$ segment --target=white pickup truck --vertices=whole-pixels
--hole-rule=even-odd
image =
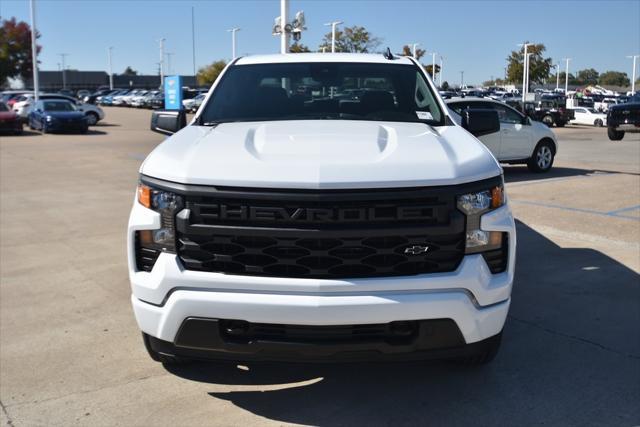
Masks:
[[[128,260],[134,312],[150,357],[164,363],[180,363],[195,359],[288,360],[447,358],[474,364],[488,363],[496,355],[509,308],[515,263],[516,233],[499,163],[476,137],[500,131],[496,110],[474,109],[462,112],[461,124],[456,124],[423,67],[413,59],[384,54],[296,54],[243,57],[229,64],[211,88],[193,120],[186,126],[184,111],[154,111],[150,128],[171,135],[143,161],[128,227]]]

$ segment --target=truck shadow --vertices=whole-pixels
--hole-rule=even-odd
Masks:
[[[504,172],[505,183],[514,183],[518,182],[568,178],[579,177],[586,177],[597,174],[611,174],[640,175],[639,173],[614,171],[597,169],[585,169],[562,167],[553,167],[548,173],[531,173],[525,165],[502,165]]]
[[[211,384],[215,390],[208,393],[212,398],[225,400],[251,413],[277,422],[327,426],[340,425],[516,425],[521,424],[574,425],[634,425],[640,418],[640,299],[640,275],[606,255],[592,249],[562,248],[519,221],[518,226],[518,262],[510,315],[505,330],[501,352],[491,365],[479,368],[465,368],[444,362],[377,363],[326,365],[294,364],[249,364],[242,370],[231,364],[198,363],[190,366],[168,368],[171,373],[186,379]]]

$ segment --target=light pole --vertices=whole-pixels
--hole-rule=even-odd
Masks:
[[[192,59],[193,71],[193,75],[196,76],[196,63],[195,42],[195,22],[194,13],[194,9],[193,5],[191,10],[192,32]]]
[[[632,89],[631,91],[633,96],[635,94],[635,90],[636,72],[636,61],[640,56],[640,55],[630,55],[626,57],[628,58],[632,58],[633,62],[632,77],[631,86],[632,84]]]
[[[66,89],[66,71],[65,58],[70,54],[64,53],[59,53],[61,54],[57,54],[61,57],[62,67],[62,73],[63,89]]]
[[[533,56],[533,53],[527,53],[526,62],[526,85],[525,94],[528,94],[528,92],[530,84],[529,79],[530,79],[529,72],[529,66],[530,62],[529,59],[532,54]]]
[[[109,84],[110,90],[113,90],[113,81],[112,62],[112,53],[113,47],[111,46],[107,48],[108,52],[108,60],[109,80]]]
[[[436,82],[435,81],[435,76],[436,70],[435,65],[435,58],[437,54],[436,52],[432,52],[432,81]]]
[[[557,63],[555,64],[556,72],[556,92],[559,88],[559,64]]]
[[[335,48],[336,30],[336,26],[341,24],[344,22],[342,21],[334,21],[332,22],[323,24],[326,26],[331,26],[332,39],[331,44],[331,52],[335,54]]]
[[[163,88],[164,84],[164,43],[166,39],[165,38],[161,38],[160,40],[159,38],[160,58],[160,62],[159,66],[160,70],[160,87]]]
[[[36,28],[35,13],[35,0],[31,0],[30,3],[31,32],[31,44],[32,58],[33,78],[34,92],[35,102],[38,102],[39,98],[39,89],[38,66],[37,59],[36,36],[37,32]]]
[[[281,33],[281,53],[285,54],[289,52],[289,33],[286,28],[288,24],[289,6],[289,0],[281,0],[281,26],[282,24]]]
[[[417,47],[421,43],[414,43],[412,44],[412,48],[411,50],[413,58],[417,60],[418,59],[416,55]]]
[[[460,88],[462,89],[464,85],[464,71],[460,71],[461,75],[461,81]]]
[[[227,31],[227,32],[231,32],[232,36],[232,60],[235,60],[236,58],[236,32],[240,30],[240,28],[233,28],[228,30]]]
[[[443,65],[443,61],[444,57],[442,56],[440,56],[440,64],[439,81],[439,87],[442,88],[442,83]]]
[[[522,46],[524,50],[523,51],[523,77],[522,100],[523,104],[525,102],[526,94],[526,71],[528,68],[528,59],[527,52],[528,46],[531,44],[527,43],[521,43],[523,44],[518,44],[518,46]]]
[[[566,61],[565,78],[565,96],[567,95],[568,91],[568,84],[569,66],[569,61],[573,58],[564,58],[562,59]]]

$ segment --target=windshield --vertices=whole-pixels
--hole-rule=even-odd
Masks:
[[[55,111],[75,111],[75,107],[71,103],[67,101],[48,101],[44,103],[44,111],[52,112]]]
[[[597,111],[593,108],[587,108],[587,111],[591,113],[597,113]]]
[[[420,70],[412,65],[353,63],[289,63],[285,64],[263,64],[232,66],[224,75],[212,95],[199,119],[200,124],[215,124],[220,122],[310,119],[332,119],[420,122],[432,124],[443,124],[444,116]]]

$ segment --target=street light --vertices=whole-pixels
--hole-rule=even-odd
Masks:
[[[418,59],[416,55],[417,47],[421,43],[414,43],[412,44],[412,48],[411,50],[413,58]]]
[[[632,80],[632,89],[631,91],[633,96],[635,94],[635,90],[636,72],[636,61],[640,56],[640,55],[630,55],[626,58],[631,58],[633,61]]]
[[[35,12],[35,0],[30,0],[30,7],[31,29],[31,44],[32,58],[33,78],[34,92],[35,102],[38,102],[39,98],[39,83],[36,40],[37,29],[36,31]]]
[[[569,66],[569,61],[573,59],[571,58],[564,58],[562,59],[566,61],[565,78],[565,96],[567,95],[568,91],[568,84]]]
[[[175,53],[168,52],[166,53],[167,61],[167,74],[171,75],[172,74],[171,59],[171,58],[174,54]]]
[[[112,53],[113,47],[111,46],[107,48],[108,52],[108,60],[109,78],[109,82],[110,90],[113,90],[113,81],[112,62]]]
[[[556,72],[556,92],[559,88],[559,64],[557,63],[555,64]]]
[[[65,58],[70,54],[64,53],[60,53],[59,56],[61,56],[62,68],[62,75],[63,85],[63,89],[66,89],[66,71]]]
[[[164,85],[164,43],[166,39],[162,38],[157,41],[159,41],[160,55],[160,61],[159,65],[160,71],[160,87],[162,88]]]
[[[440,59],[440,64],[439,81],[439,87],[442,88],[442,82],[443,66],[443,62],[444,58],[441,54]]]
[[[436,82],[435,81],[435,75],[436,71],[435,66],[435,58],[437,54],[436,52],[432,52],[432,81]]]
[[[530,65],[529,57],[534,54],[532,53],[527,53],[526,60],[526,89],[525,94],[527,94],[529,89],[530,84],[529,79],[529,63]]]
[[[344,22],[342,21],[334,21],[332,22],[323,24],[326,26],[331,26],[332,37],[331,48],[331,52],[335,54],[335,42],[336,26],[341,24]]]
[[[464,71],[460,71],[461,75],[461,81],[460,88],[462,89],[464,85]]]
[[[232,33],[232,59],[235,60],[236,58],[236,32],[240,30],[240,28],[233,28],[226,31]]]
[[[527,78],[526,74],[527,74],[526,70],[528,69],[528,59],[527,52],[528,46],[532,45],[529,43],[521,43],[523,44],[518,44],[518,46],[522,46],[524,50],[523,53],[523,79],[522,100],[523,104],[524,104],[526,96],[527,89],[526,86],[527,82],[526,78]]]

